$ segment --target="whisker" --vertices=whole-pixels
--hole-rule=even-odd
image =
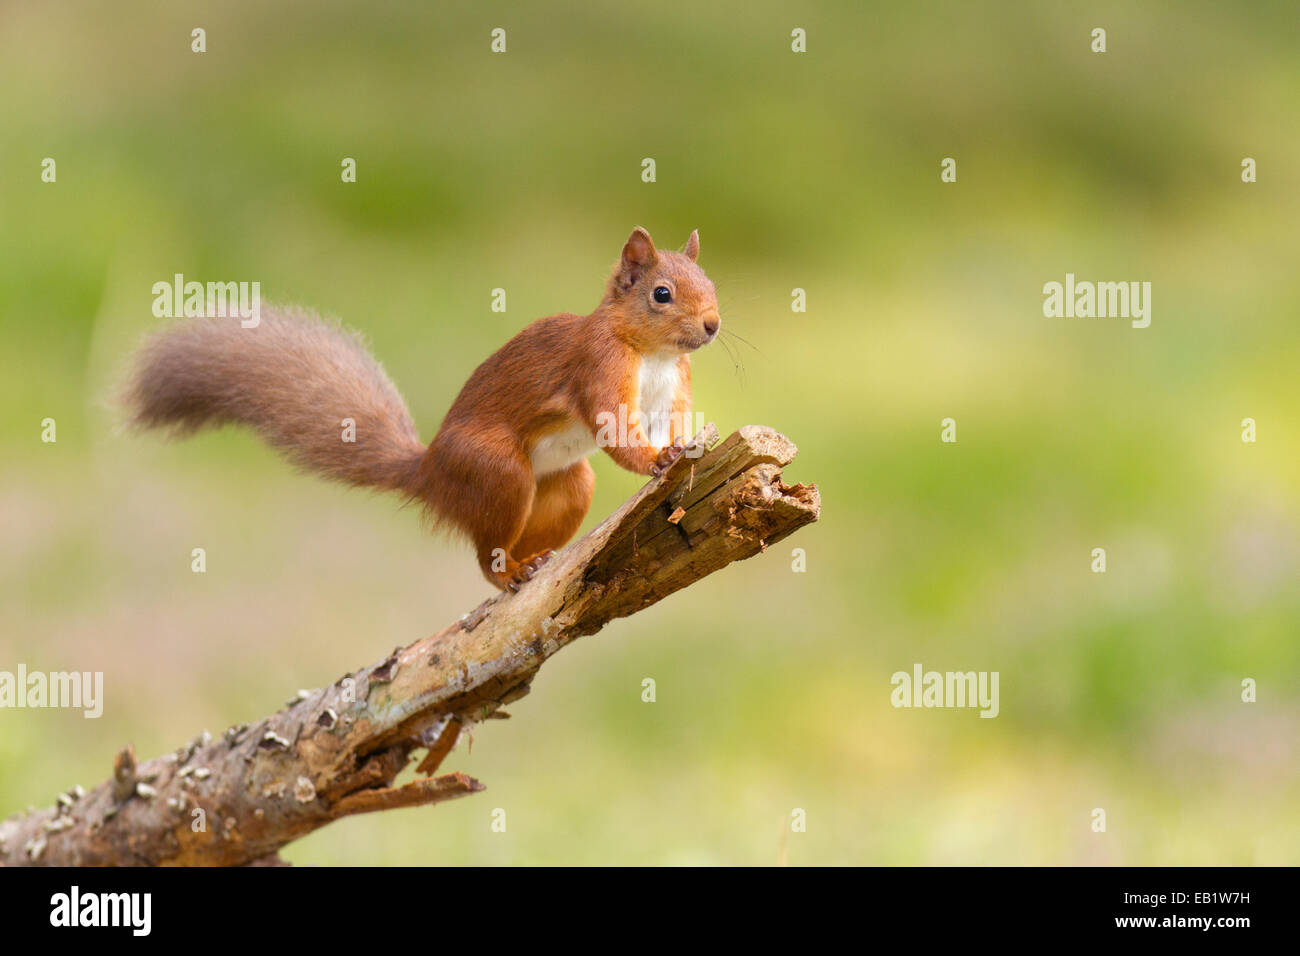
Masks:
[[[725,334],[739,341],[754,350],[757,354],[761,355],[765,354],[760,349],[747,339],[735,332],[726,328],[719,329],[720,334]]]
[[[720,336],[717,340],[722,346],[725,352],[733,363],[733,369],[737,375],[737,377],[743,387],[746,381],[746,373],[742,362],[738,354],[728,342]]]

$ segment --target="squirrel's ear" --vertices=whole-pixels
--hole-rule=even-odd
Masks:
[[[648,269],[654,266],[657,261],[657,252],[649,234],[643,227],[635,227],[623,249],[616,276],[617,283],[624,292],[630,289]]]
[[[697,261],[699,253],[699,241],[698,230],[693,230],[689,237],[685,248],[684,253],[691,261]]]

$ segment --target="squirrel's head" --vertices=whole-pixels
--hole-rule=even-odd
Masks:
[[[646,229],[636,227],[627,241],[608,283],[606,299],[627,322],[622,331],[641,352],[691,352],[709,343],[717,335],[721,322],[714,286],[696,262],[699,252],[698,231],[692,232],[682,253],[657,250]]]

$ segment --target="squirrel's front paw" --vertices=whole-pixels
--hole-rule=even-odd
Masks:
[[[657,477],[662,475],[684,452],[684,445],[679,438],[674,443],[663,448],[651,468],[651,474]]]

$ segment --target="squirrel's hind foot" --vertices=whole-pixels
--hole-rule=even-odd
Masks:
[[[541,568],[550,560],[554,553],[553,549],[547,549],[533,555],[519,563],[512,573],[502,576],[505,591],[517,592],[522,585],[532,579]]]

